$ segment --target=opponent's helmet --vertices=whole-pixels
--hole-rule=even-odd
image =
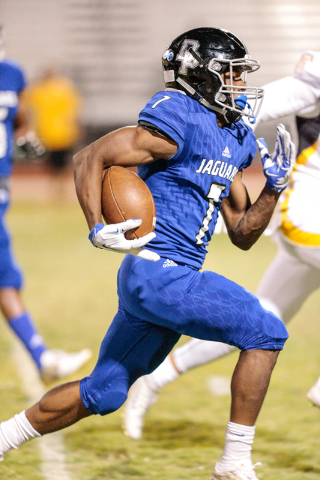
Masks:
[[[171,43],[163,55],[162,60],[164,72],[164,79],[166,87],[181,90],[205,106],[221,115],[225,123],[229,123],[237,121],[245,114],[253,124],[260,107],[263,96],[263,88],[233,85],[233,68],[240,69],[242,78],[246,83],[246,74],[255,71],[260,68],[259,61],[250,58],[246,46],[232,33],[222,29],[205,27],[191,30],[182,34]],[[230,85],[224,84],[221,74],[230,71]],[[246,101],[250,99],[250,106]]]

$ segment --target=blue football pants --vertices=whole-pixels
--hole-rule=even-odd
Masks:
[[[242,350],[262,349],[269,350],[282,350],[288,335],[286,328],[281,320],[272,313],[264,309],[257,298],[247,290],[222,276],[209,271],[200,272],[172,262],[170,267],[162,257],[158,262],[154,263],[126,254],[118,274],[118,286],[119,306],[118,311],[102,343],[97,364],[90,376],[83,379],[80,384],[80,394],[86,409],[95,414],[105,415],[119,408],[126,401],[128,389],[140,376],[151,373],[165,358],[179,339],[181,334],[202,339],[223,342],[237,347]]]

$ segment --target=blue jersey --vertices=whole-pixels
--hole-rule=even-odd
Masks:
[[[147,104],[140,114],[139,120],[153,124],[178,144],[177,153],[170,160],[159,160],[139,168],[138,173],[147,184],[152,192],[156,205],[157,221],[155,230],[157,237],[147,246],[161,256],[197,269],[201,268],[207,252],[206,248],[214,231],[222,198],[228,196],[231,184],[237,172],[251,164],[256,152],[256,140],[251,128],[241,121],[221,129],[217,124],[216,115],[198,102],[178,91],[158,92]]]
[[[0,176],[7,176],[11,173],[12,167],[11,154],[12,156],[12,141],[14,129],[14,121],[17,113],[18,105],[18,96],[25,87],[26,83],[24,75],[21,69],[16,63],[4,59],[0,64]]]

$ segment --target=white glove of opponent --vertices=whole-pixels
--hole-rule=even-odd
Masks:
[[[295,147],[291,140],[290,134],[285,129],[285,127],[280,123],[277,127],[277,134],[274,153],[270,157],[267,146],[263,138],[258,139],[257,142],[259,149],[263,166],[264,174],[267,179],[266,187],[276,192],[282,192],[288,184],[295,162]]]
[[[88,238],[95,247],[121,253],[128,253],[141,258],[155,262],[161,259],[159,255],[149,250],[141,248],[153,239],[157,235],[153,232],[152,232],[140,238],[132,240],[127,240],[125,237],[125,232],[140,226],[143,221],[139,219],[132,219],[121,223],[105,225],[102,223],[97,224],[91,231]]]

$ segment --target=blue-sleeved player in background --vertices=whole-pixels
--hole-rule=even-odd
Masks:
[[[128,390],[137,378],[155,369],[171,350],[182,334],[237,346],[241,351],[232,379],[231,421],[227,424],[226,441],[222,457],[215,467],[212,479],[232,479],[253,480],[257,478],[251,460],[256,420],[262,405],[277,357],[288,336],[285,326],[274,314],[263,309],[256,297],[242,287],[210,271],[200,272],[220,208],[223,215],[231,241],[241,249],[247,250],[256,242],[268,224],[281,191],[286,187],[293,166],[294,148],[289,135],[282,125],[278,126],[276,149],[271,157],[262,143],[261,151],[267,183],[256,202],[252,205],[241,178],[243,169],[250,165],[256,152],[256,141],[252,130],[240,119],[244,114],[253,121],[263,95],[261,89],[246,86],[246,75],[260,67],[258,61],[251,59],[244,44],[232,33],[216,28],[199,28],[184,33],[174,40],[165,52],[162,58],[166,90],[158,93],[150,100],[140,114],[138,126],[122,128],[103,137],[77,154],[74,160],[76,191],[90,230],[89,240],[98,248],[133,254],[125,256],[118,274],[119,309],[102,343],[98,362],[91,375],[78,382],[69,383],[50,391],[36,405],[0,425],[0,456],[29,439],[58,430],[92,414],[106,415],[116,410],[125,402]],[[157,212],[156,232],[130,242],[124,235],[127,230],[137,227],[142,221],[133,219],[121,224],[103,226],[101,214],[101,189],[103,170],[111,165],[136,166],[154,196]],[[246,104],[250,98],[252,110]]]
[[[86,349],[76,353],[69,353],[58,350],[52,350],[48,349],[39,333],[38,333],[29,313],[25,308],[20,293],[23,281],[21,272],[12,255],[10,236],[4,222],[4,217],[9,206],[9,178],[12,172],[12,156],[13,138],[16,137],[18,144],[23,145],[25,152],[37,155],[41,150],[41,146],[30,129],[28,121],[23,109],[19,109],[19,100],[26,86],[26,81],[23,71],[17,63],[5,58],[3,33],[0,26],[0,308],[10,327],[28,350],[38,369],[41,376],[44,380],[53,380],[72,373],[79,369],[91,356],[90,350]]]

